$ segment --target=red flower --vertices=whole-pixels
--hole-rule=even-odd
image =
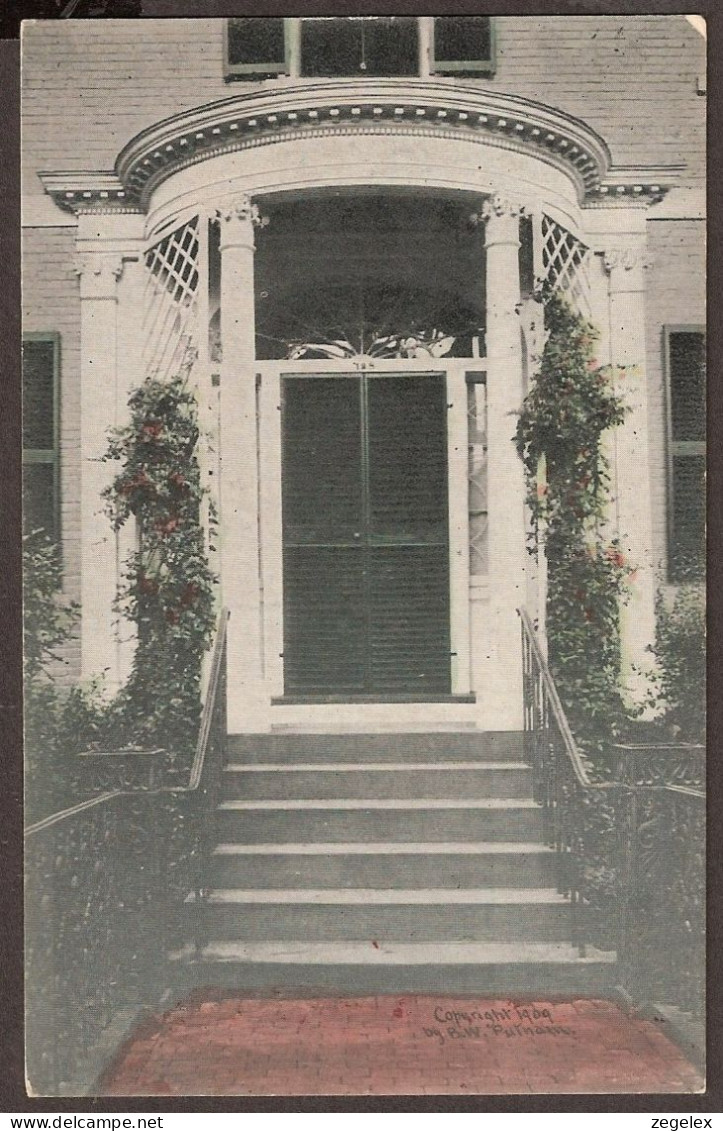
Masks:
[[[139,591],[145,595],[155,595],[158,591],[158,584],[154,579],[141,575],[138,580]]]
[[[625,559],[623,554],[617,549],[611,546],[606,552],[606,555],[609,561],[618,568],[623,568],[625,564]]]
[[[161,433],[163,429],[162,423],[155,421],[148,421],[143,424],[141,431],[141,440],[146,441],[156,439]]]
[[[179,471],[173,471],[168,478],[169,482],[174,486],[180,489],[186,488],[187,484],[185,479]]]
[[[167,609],[165,615],[166,621],[170,624],[177,624],[179,620],[179,613],[174,609]]]
[[[123,483],[119,489],[122,494],[128,494],[139,488],[143,488],[150,485],[150,481],[145,471],[141,469],[135,476]]]
[[[163,535],[171,534],[179,526],[180,520],[178,517],[174,516],[166,519],[160,518],[154,524],[154,529],[159,533]]]
[[[197,583],[193,582],[188,582],[185,587],[182,594],[181,593],[180,603],[182,607],[187,607],[194,603],[200,592],[200,589]]]

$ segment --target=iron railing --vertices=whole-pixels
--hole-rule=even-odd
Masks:
[[[621,784],[618,803],[620,857],[618,957],[621,982],[636,1001],[666,1002],[702,1018],[705,1004],[705,882],[706,830],[705,756],[703,746],[666,746],[656,747],[618,746],[618,776]]]
[[[218,799],[226,745],[226,632],[228,613],[225,609],[220,617],[196,748],[188,780],[180,784],[147,777],[101,794],[28,826],[25,835],[26,945],[26,1070],[34,1095],[78,1094],[79,1079],[88,1084],[84,1061],[112,1019],[123,1009],[155,1004],[166,984],[167,952],[184,941],[184,906],[191,892],[199,909],[205,900],[204,876],[213,836],[213,813]],[[196,944],[200,945],[200,925],[196,926]]]
[[[541,650],[533,624],[526,610],[519,611],[522,629],[524,732],[525,760],[532,766],[534,799],[542,806],[545,841],[556,852],[558,891],[569,898],[572,908],[572,940],[583,956],[592,923],[590,915],[582,915],[582,904],[590,901],[586,883],[589,873],[586,845],[589,815],[597,805],[605,805],[613,791],[611,783],[597,783],[591,779],[569,725],[551,674]]]
[[[700,1016],[704,1002],[705,962],[705,752],[703,746],[680,744],[618,744],[611,748],[611,781],[597,782],[591,777],[572,733],[529,614],[521,609],[525,756],[533,770],[534,796],[543,808],[546,841],[557,853],[558,888],[572,902],[572,937],[582,953],[593,936],[617,951],[619,981],[635,1001],[672,1004]]]

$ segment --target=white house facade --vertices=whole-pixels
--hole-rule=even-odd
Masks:
[[[26,444],[28,506],[62,541],[66,591],[82,603],[80,646],[68,656],[71,676],[121,685],[129,669],[134,642],[112,608],[134,532],[112,533],[100,496],[113,471],[103,460],[109,427],[126,421],[128,393],[148,376],[170,377],[187,364],[202,424],[202,472],[217,513],[220,602],[229,609],[228,706],[230,732],[438,729],[521,730],[522,666],[517,608],[543,615],[544,564],[528,553],[523,469],[512,442],[517,415],[545,341],[535,286],[559,288],[598,329],[597,360],[620,368],[630,412],[608,444],[615,496],[609,529],[635,567],[622,623],[627,694],[639,698],[653,638],[655,587],[680,580],[675,570],[702,533],[704,432],[691,406],[702,389],[704,270],[702,193],[704,40],[683,16],[597,17],[400,17],[365,20],[101,21],[93,26],[42,22],[25,28],[25,321],[29,377],[38,381],[38,438]],[[324,35],[339,37],[341,24],[353,25],[333,65],[324,62]]]

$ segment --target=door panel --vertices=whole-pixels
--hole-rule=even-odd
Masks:
[[[373,690],[383,690],[387,693],[445,694],[450,692],[449,593],[446,546],[390,546],[371,549],[368,593],[369,613],[369,656],[370,682]]]
[[[286,546],[284,553],[284,665],[286,690],[314,694],[328,693],[331,689],[339,693],[363,693],[366,685],[365,666],[366,619],[362,595],[364,587],[362,547],[342,547]]]
[[[445,380],[441,375],[354,375],[283,378],[282,477],[284,557],[284,660],[286,693],[319,694],[444,694],[450,691],[449,590]]]
[[[369,534],[374,542],[447,542],[447,520],[446,393],[444,381],[439,375],[421,375],[413,378],[407,376],[370,378],[368,385]]]
[[[287,377],[283,383],[282,498],[285,542],[319,544],[352,542],[362,523],[361,428],[361,402],[357,380],[344,377],[305,378]]]

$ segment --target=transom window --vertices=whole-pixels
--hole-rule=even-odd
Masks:
[[[225,71],[227,79],[260,78],[283,74],[299,77],[407,76],[435,74],[473,74],[492,75],[494,71],[494,27],[492,18],[487,16],[455,17],[357,16],[343,17],[283,18],[251,17],[226,20]]]
[[[257,352],[264,358],[306,359],[367,357],[390,358],[465,357],[479,356],[483,315],[458,296],[397,284],[375,284],[366,280],[353,283],[314,288],[310,293],[302,291],[287,296],[283,303],[261,302],[257,328]]]

